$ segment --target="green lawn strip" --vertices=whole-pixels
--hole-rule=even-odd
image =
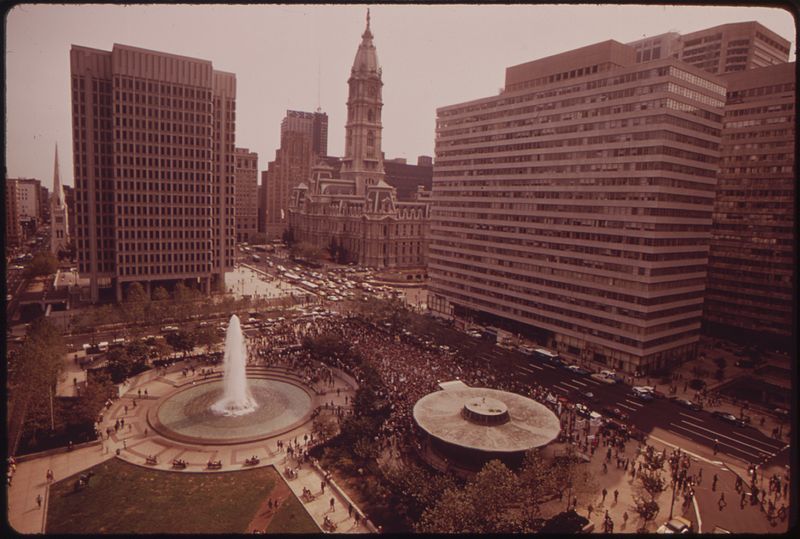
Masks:
[[[243,533],[264,499],[271,491],[278,477],[271,467],[238,472],[203,474],[176,473],[147,469],[123,462],[118,459],[111,459],[92,468],[94,473],[89,486],[76,493],[72,491],[79,474],[63,479],[50,488],[46,533]]]
[[[271,534],[290,533],[320,533],[320,529],[306,511],[302,504],[302,502],[292,495],[287,498],[270,522],[265,533]]]

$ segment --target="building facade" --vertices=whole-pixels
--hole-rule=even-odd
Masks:
[[[61,186],[64,196],[64,200],[67,208],[68,224],[68,236],[74,241],[76,234],[75,202],[75,195],[74,188],[71,186],[62,184]]]
[[[236,242],[249,242],[251,238],[258,230],[258,154],[245,148],[235,148],[235,194]]]
[[[18,184],[16,179],[9,179],[7,178],[5,182],[5,245],[7,250],[19,247],[23,239],[17,204],[18,197],[17,192]]]
[[[417,194],[420,188],[426,191],[430,191],[432,186],[432,181],[433,169],[432,162],[424,165],[426,156],[420,156],[416,165],[407,163],[405,159],[384,160],[385,178],[386,182],[397,190],[397,197],[399,201],[412,201],[417,199]]]
[[[55,151],[54,176],[54,186],[53,193],[50,203],[51,224],[50,231],[50,251],[57,256],[60,252],[67,251],[70,239],[69,234],[69,227],[68,210],[61,184],[59,169],[57,145]]]
[[[369,267],[405,269],[425,267],[428,202],[399,202],[395,188],[386,183],[382,148],[382,74],[373,40],[368,12],[367,26],[356,54],[348,83],[349,88],[345,151],[338,173],[330,163],[323,159],[317,161],[307,182],[301,183],[293,190],[289,213],[290,232],[295,241],[307,242],[323,249],[335,244],[347,254],[345,258]]]
[[[18,218],[23,227],[35,231],[42,222],[41,201],[42,193],[40,180],[31,178],[21,178],[16,179],[17,213]]]
[[[234,167],[236,75],[215,70],[209,61],[115,44],[111,52],[73,45],[71,51],[71,76],[78,271],[90,280],[91,300],[98,301],[101,289],[113,289],[117,301],[123,299],[123,287],[139,281],[149,290],[152,282],[170,285],[180,281],[207,290],[224,288],[224,273],[233,267],[235,231]]]
[[[670,57],[637,64],[635,49],[612,40],[508,68],[505,89],[500,95],[440,108],[437,112],[436,145],[428,270],[430,277],[428,307],[443,313],[478,318],[509,327],[573,360],[597,362],[629,373],[650,371],[694,356],[700,334],[725,93],[723,80]]]
[[[265,219],[267,236],[271,239],[280,238],[287,228],[290,194],[293,188],[309,178],[312,166],[317,158],[325,156],[327,152],[328,115],[319,111],[313,113],[288,110],[281,124],[281,146],[276,152],[275,159],[268,164],[265,180]]]
[[[757,22],[730,23],[682,35],[675,32],[671,32],[627,43],[636,50],[636,62],[645,62],[661,58],[674,57],[710,73],[721,74],[741,71],[783,63],[789,61],[790,42]]]
[[[712,332],[745,339],[749,342],[788,347],[794,330],[795,228],[796,139],[795,132],[796,105],[795,62],[727,74],[727,103],[722,134],[722,157],[714,212],[705,313],[706,320]]]

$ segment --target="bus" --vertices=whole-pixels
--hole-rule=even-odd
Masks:
[[[536,348],[533,353],[533,358],[539,361],[547,362],[553,364],[560,364],[561,362],[558,353],[548,350],[544,348]]]

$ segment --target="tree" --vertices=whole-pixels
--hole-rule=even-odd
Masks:
[[[195,337],[192,333],[185,330],[179,330],[177,331],[168,333],[165,337],[166,342],[176,351],[182,352],[185,358],[187,353],[193,350],[196,345]]]
[[[296,242],[291,244],[290,249],[290,255],[292,258],[301,259],[309,261],[320,259],[323,255],[323,250],[307,242]]]
[[[134,282],[128,286],[127,297],[122,307],[126,318],[129,322],[143,322],[145,319],[145,312],[150,302],[150,298],[142,285],[138,282]]]
[[[107,368],[113,382],[120,383],[126,379],[133,370],[133,361],[124,347],[114,347],[106,353]]]
[[[56,272],[58,268],[58,260],[51,252],[39,252],[34,255],[25,271],[27,277],[45,276],[50,275]]]
[[[210,326],[204,326],[206,327],[201,327],[195,330],[193,336],[195,344],[205,348],[207,354],[210,352],[212,347],[216,345],[221,341],[214,328]]]
[[[337,255],[339,250],[339,244],[335,236],[331,236],[330,242],[327,248],[331,258],[331,260],[336,260]]]
[[[152,297],[153,301],[165,301],[170,299],[170,296],[167,290],[162,286],[158,286],[154,289]]]
[[[649,522],[656,518],[660,510],[658,503],[653,500],[648,500],[638,496],[634,496],[634,504],[631,509],[644,520],[644,524],[641,529],[641,531],[645,531],[648,522]]]
[[[282,235],[282,239],[283,243],[289,246],[293,245],[295,241],[294,232],[290,226],[289,228],[285,229]]]
[[[91,374],[85,390],[80,397],[76,406],[72,410],[74,414],[70,421],[73,425],[88,424],[93,424],[103,407],[106,401],[113,393],[114,385],[108,373],[100,372]]]
[[[520,508],[524,502],[525,490],[522,486],[518,477],[499,460],[490,460],[462,489],[448,488],[433,507],[425,511],[416,529],[419,533],[514,533],[535,531],[531,525],[523,519]]]
[[[325,440],[335,435],[338,430],[338,424],[335,416],[324,414],[320,414],[315,417],[312,424],[312,430],[321,440]]]
[[[667,483],[660,471],[643,470],[638,476],[644,489],[650,495],[651,500],[655,500],[656,496],[667,489]]]
[[[250,243],[254,245],[259,245],[266,244],[268,240],[268,236],[264,233],[255,233],[250,236]]]

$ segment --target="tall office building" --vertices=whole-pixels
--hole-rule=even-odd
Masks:
[[[727,103],[722,134],[722,158],[714,212],[705,313],[710,331],[729,336],[745,338],[750,342],[787,347],[794,330],[794,306],[793,283],[795,275],[794,243],[795,219],[795,105],[796,101],[795,62],[728,74],[724,77],[728,85]]]
[[[62,251],[66,251],[69,243],[69,228],[68,211],[64,194],[62,189],[59,170],[57,145],[55,151],[54,178],[54,187],[53,194],[50,204],[51,209],[50,248],[52,253],[56,255]]]
[[[592,360],[629,373],[651,370],[695,355],[701,324],[725,91],[722,79],[669,57],[637,64],[635,49],[615,41],[607,41],[506,69],[505,91],[498,95],[438,109],[428,264],[430,279],[429,307],[443,313],[470,316],[523,333],[573,360]]]
[[[17,180],[7,178],[5,182],[5,245],[6,249],[19,247],[22,242],[22,230],[19,218],[19,213],[17,205],[17,191],[18,185]]]
[[[39,211],[40,221],[43,223],[49,223],[51,218],[50,209],[50,202],[51,198],[49,189],[45,185],[40,185],[39,206]]]
[[[645,62],[661,58],[674,57],[710,73],[721,74],[740,71],[788,62],[791,43],[757,22],[751,22],[730,23],[682,35],[675,32],[671,32],[635,41],[627,44],[636,50],[636,62]]]
[[[384,160],[385,180],[387,183],[396,189],[398,201],[412,201],[416,199],[418,192],[420,188],[427,191],[431,191],[433,169],[432,162],[426,164],[425,156],[420,156],[417,164],[408,164],[405,159],[390,159]],[[423,164],[419,164],[421,159]]]
[[[236,242],[249,242],[252,235],[258,231],[258,154],[245,148],[235,148],[235,175],[236,235]]]
[[[327,154],[328,116],[320,111],[313,113],[288,110],[281,124],[281,147],[276,151],[275,160],[269,163],[265,180],[266,214],[265,212],[266,232],[269,238],[280,238],[287,226],[290,191],[302,181],[307,181],[315,159]]]
[[[42,193],[40,180],[31,178],[18,178],[16,182],[17,208],[18,218],[24,227],[30,227],[34,232],[42,221],[41,204]]]
[[[115,44],[111,52],[73,45],[71,51],[71,77],[78,264],[79,272],[90,279],[92,301],[98,300],[101,288],[113,288],[117,300],[123,299],[123,287],[139,281],[149,290],[152,283],[171,285],[181,281],[207,290],[224,287],[224,273],[233,267],[235,231],[234,200],[235,74],[214,70],[210,61]]]

